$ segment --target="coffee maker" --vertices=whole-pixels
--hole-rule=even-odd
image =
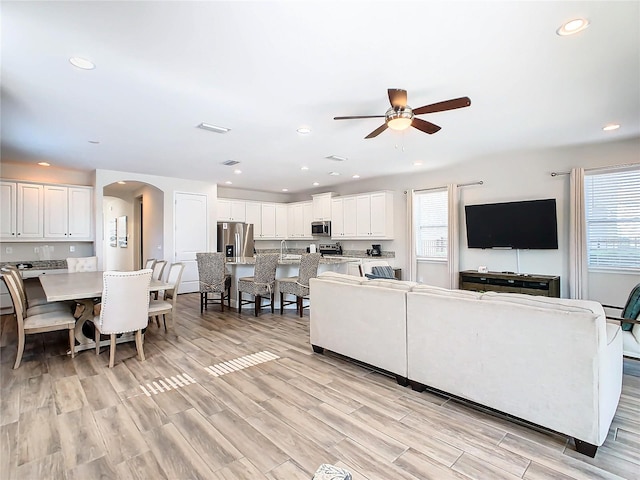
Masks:
[[[373,244],[372,247],[371,252],[371,256],[381,256],[381,245],[379,244]]]

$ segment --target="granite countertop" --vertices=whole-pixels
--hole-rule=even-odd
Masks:
[[[32,266],[28,268],[24,268],[24,270],[44,270],[63,269],[67,269],[67,264],[66,260],[29,260],[31,261],[8,262],[4,262],[1,266],[11,265],[16,266],[21,269],[23,269],[18,266],[22,264],[25,265],[29,264]]]
[[[255,265],[255,257],[234,257],[226,260],[226,264],[231,265]],[[322,257],[320,260],[320,264],[336,264],[347,263],[352,260],[343,257],[339,258],[334,258],[329,256],[327,257]],[[279,260],[278,265],[300,265],[300,259],[285,259],[287,258]]]

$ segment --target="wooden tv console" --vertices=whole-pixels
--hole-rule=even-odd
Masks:
[[[459,288],[464,290],[483,291],[493,291],[517,293],[553,297],[560,298],[560,277],[543,275],[494,272],[481,273],[472,270],[459,272]]]

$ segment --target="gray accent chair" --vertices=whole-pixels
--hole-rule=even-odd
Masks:
[[[221,304],[221,311],[224,311],[224,301],[227,300],[228,309],[231,307],[230,302],[231,275],[226,272],[225,265],[225,257],[223,252],[205,252],[201,253],[196,253],[196,257],[199,276],[200,304],[201,315],[209,304]],[[209,293],[214,294],[220,294],[220,301],[208,297]]]
[[[304,308],[303,299],[309,296],[309,280],[317,276],[318,267],[321,256],[321,253],[308,253],[301,256],[300,267],[298,276],[278,279],[278,287],[280,294],[280,314],[282,315],[284,310],[284,306],[295,303],[300,317],[302,317]],[[284,295],[292,295],[296,296],[296,300],[291,300],[285,301]]]
[[[274,313],[274,302],[275,276],[280,254],[275,253],[271,254],[257,254],[254,272],[254,276],[250,277],[243,277],[238,280],[238,313],[241,313],[242,305],[254,303],[254,313],[257,318],[262,307],[262,297],[266,296],[270,298],[271,313]],[[244,292],[254,296],[254,300],[242,300],[242,293]]]

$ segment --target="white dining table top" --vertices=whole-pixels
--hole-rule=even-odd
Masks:
[[[43,275],[39,277],[42,286],[48,302],[56,301],[73,300],[101,297],[103,289],[103,271],[89,272]],[[154,291],[171,289],[174,285],[153,279],[152,278],[150,286],[150,291]]]

